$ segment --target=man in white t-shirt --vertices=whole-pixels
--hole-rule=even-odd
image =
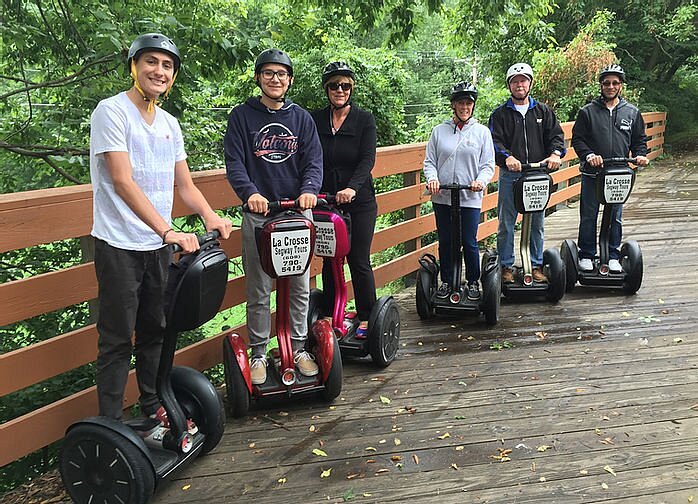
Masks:
[[[127,380],[132,351],[134,351],[141,410],[144,414],[164,419],[166,415],[159,401],[155,386],[165,320],[165,292],[168,267],[171,257],[170,244],[179,244],[185,253],[196,251],[200,247],[195,234],[177,232],[170,227],[175,184],[184,203],[203,218],[207,231],[218,230],[224,239],[229,237],[233,223],[216,214],[193,182],[188,168],[181,130],[177,120],[157,105],[160,95],[168,95],[181,64],[179,52],[173,41],[161,34],[151,33],[138,37],[130,47],[127,61],[134,83],[131,89],[100,102],[91,116],[90,171],[93,188],[93,226],[91,234],[95,239],[95,267],[99,288],[98,350],[96,378],[100,415],[118,419],[122,417],[124,391]],[[135,346],[130,340],[135,331]]]

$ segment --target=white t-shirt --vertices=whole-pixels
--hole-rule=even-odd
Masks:
[[[182,134],[178,121],[170,114],[157,106],[153,125],[146,124],[137,108],[124,92],[101,101],[91,115],[90,160],[90,172],[93,189],[93,226],[91,234],[117,248],[142,251],[154,250],[162,246],[162,238],[139,218],[116,193],[104,156],[104,152],[127,152],[132,166],[132,177],[164,220],[170,223],[173,203],[175,163],[186,158]]]

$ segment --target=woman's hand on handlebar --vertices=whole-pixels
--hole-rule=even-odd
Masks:
[[[336,202],[339,204],[343,204],[350,203],[354,199],[356,195],[356,191],[351,188],[346,188],[336,193]]]
[[[429,193],[434,194],[438,193],[440,189],[440,185],[438,180],[436,179],[427,182],[426,187],[429,192]]]
[[[639,156],[636,156],[637,165],[642,166],[647,166],[649,163],[649,158],[645,156],[637,155]]]
[[[310,193],[304,193],[299,196],[297,202],[299,207],[303,210],[310,209],[315,207],[317,203],[317,195]]]
[[[248,198],[247,202],[248,210],[253,213],[257,213],[267,215],[269,211],[268,206],[269,201],[265,197],[258,193],[254,193]]]
[[[484,185],[482,181],[474,180],[470,185],[470,190],[476,192],[482,191],[484,189]]]

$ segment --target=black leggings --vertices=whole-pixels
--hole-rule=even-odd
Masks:
[[[350,251],[347,257],[347,261],[350,270],[354,292],[358,318],[362,321],[368,321],[372,309],[376,301],[375,281],[370,260],[370,250],[376,222],[377,210],[376,208],[364,211],[355,211],[349,212],[351,219],[351,236]],[[334,296],[332,273],[329,261],[324,261],[322,275],[326,306],[329,310],[333,306]]]

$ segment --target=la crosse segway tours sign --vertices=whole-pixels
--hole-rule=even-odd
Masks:
[[[311,229],[302,229],[277,232],[271,233],[271,258],[276,274],[280,277],[298,275],[302,274],[305,270],[310,258],[311,250]]]
[[[632,174],[613,174],[605,176],[604,180],[604,196],[606,203],[613,204],[622,204],[628,199],[632,186],[633,178]]]
[[[534,212],[544,210],[549,200],[549,180],[536,180],[534,181],[527,181],[523,183],[523,202],[525,212]]]
[[[335,257],[336,245],[335,224],[332,222],[325,222],[315,221],[316,238],[315,241],[315,255],[322,257]]]

